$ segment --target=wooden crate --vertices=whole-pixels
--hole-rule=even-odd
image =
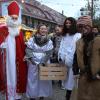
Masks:
[[[45,66],[39,66],[39,79],[42,80],[65,80],[66,78],[67,70],[65,65],[57,64],[48,64],[44,67]]]

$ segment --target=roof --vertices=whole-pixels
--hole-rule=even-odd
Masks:
[[[34,18],[46,21],[58,24],[62,25],[66,17],[60,13],[44,5],[43,5],[39,2],[35,0],[25,0],[25,2],[24,3],[21,3],[21,0],[16,0],[21,4],[22,4],[22,15],[25,15],[30,16]],[[12,0],[8,0],[5,2],[10,1]]]
[[[26,15],[29,15],[29,13],[31,17],[32,15],[32,17],[47,21],[59,24],[63,24],[64,21],[66,17],[60,13],[46,6],[41,4],[40,2],[34,0],[28,1],[30,0],[26,0],[26,1],[23,5],[22,13]]]

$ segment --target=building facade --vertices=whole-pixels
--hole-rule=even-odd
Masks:
[[[42,23],[47,25],[47,27],[48,25],[51,31],[52,31],[54,27],[54,26],[58,24],[59,25],[63,25],[64,19],[65,21],[66,16],[65,16],[62,14],[44,5],[43,5],[39,2],[35,0],[24,0],[23,4],[22,1],[23,0],[15,0],[18,1],[19,4],[21,8],[21,17],[22,23],[26,25],[27,26],[34,28],[38,27],[36,26]],[[3,16],[4,10],[5,12],[7,11],[3,9],[5,9],[2,5],[6,4],[5,5],[7,8],[7,3],[8,5],[10,1],[13,1],[11,0],[1,0],[0,3],[0,16]]]

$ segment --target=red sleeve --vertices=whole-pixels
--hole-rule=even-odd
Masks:
[[[4,40],[5,42],[5,40],[8,35],[8,30],[7,26],[0,26],[0,45]]]

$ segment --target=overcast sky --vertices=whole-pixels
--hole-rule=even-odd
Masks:
[[[85,0],[36,0],[40,2],[41,2],[41,3],[46,5],[53,9],[57,10],[58,12],[62,12],[62,9],[64,11],[64,15],[74,17],[78,17],[79,15],[80,8],[85,6],[86,2]]]

